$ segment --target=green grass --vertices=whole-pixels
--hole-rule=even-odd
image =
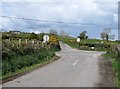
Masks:
[[[29,37],[31,35],[29,34],[19,33],[21,34],[16,34],[16,36],[21,37]]]
[[[86,43],[90,44],[97,43],[105,42],[110,43],[118,44],[120,41],[105,41],[98,39],[87,39],[79,41],[82,43]]]
[[[112,61],[112,65],[113,69],[117,72],[118,68],[118,61],[114,59]]]
[[[115,83],[119,88],[120,89],[120,74],[117,72],[120,72],[120,66],[119,68],[120,62],[119,63],[120,55],[120,54],[114,53],[108,53],[101,55],[107,60],[111,60],[113,70],[115,71],[115,76],[116,74],[115,79]]]
[[[100,43],[97,42],[101,42],[101,40],[95,40],[97,39],[93,40],[95,39],[91,40],[81,40],[80,43],[76,42],[76,40],[72,38],[67,38],[65,39],[64,39],[63,43],[65,43],[72,47],[73,48],[75,48],[81,50],[95,51],[105,51],[109,50],[105,47],[106,45]],[[92,44],[93,45],[95,45],[95,48],[93,49],[91,49]],[[99,43],[98,44],[93,44],[95,43]]]
[[[54,55],[55,57],[55,55],[54,51],[46,50],[42,50],[44,51],[40,51],[37,53],[26,55],[17,55],[17,54],[13,56],[9,56],[11,57],[8,59],[7,58],[2,60],[2,74],[5,75],[11,72],[16,72],[16,71],[29,66],[33,66],[32,65],[40,63],[46,60],[47,59],[49,59],[53,57]]]
[[[80,43],[87,43],[87,44],[100,43],[101,41],[102,40],[94,39],[84,39],[86,40],[81,40]]]
[[[101,55],[106,59],[115,59],[116,58],[118,54],[116,53],[111,53],[107,52],[107,53]]]
[[[120,41],[105,41],[98,39],[83,39],[85,40],[81,40],[80,43],[85,43],[89,44],[98,43],[104,42],[117,44],[120,43]],[[76,41],[77,38],[70,37],[66,37],[58,36],[59,40],[63,41],[63,42],[67,41],[72,40]]]
[[[59,40],[63,41],[62,42],[67,44],[73,48],[76,48],[80,50],[96,51],[108,51],[109,49],[110,44],[118,44],[120,41],[105,41],[98,39],[86,39],[82,40],[78,43],[77,41],[76,43],[76,38],[70,37],[63,37],[59,36],[59,38],[58,36]],[[91,49],[91,47],[94,47],[94,49]]]

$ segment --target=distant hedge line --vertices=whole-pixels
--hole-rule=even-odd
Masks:
[[[110,44],[106,43],[80,43],[82,42],[78,43],[74,41],[73,42],[69,41],[65,41],[65,43],[66,43],[71,46],[71,47],[80,49],[81,50],[89,50],[102,51],[106,51],[110,48]],[[94,49],[91,48],[94,47]]]

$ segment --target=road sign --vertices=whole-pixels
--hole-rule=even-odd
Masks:
[[[45,42],[49,41],[49,36],[48,35],[44,35],[43,38],[43,39]]]
[[[91,47],[91,49],[94,49],[94,47]]]
[[[80,38],[77,38],[77,42],[80,42]]]

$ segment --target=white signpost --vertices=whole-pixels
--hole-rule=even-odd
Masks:
[[[80,43],[80,37],[79,39],[78,37],[76,41],[78,42],[78,48],[80,45],[79,41]]]
[[[77,42],[80,42],[80,38],[77,38]]]
[[[49,40],[49,36],[48,35],[44,35],[43,38],[44,41],[42,42],[48,42]]]

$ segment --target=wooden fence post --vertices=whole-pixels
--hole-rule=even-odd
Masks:
[[[37,46],[39,46],[39,41],[37,41]]]
[[[25,41],[26,45],[28,42],[28,40],[26,38]]]
[[[34,45],[34,40],[32,40],[32,44]]]
[[[19,46],[21,43],[21,39],[19,39]]]

